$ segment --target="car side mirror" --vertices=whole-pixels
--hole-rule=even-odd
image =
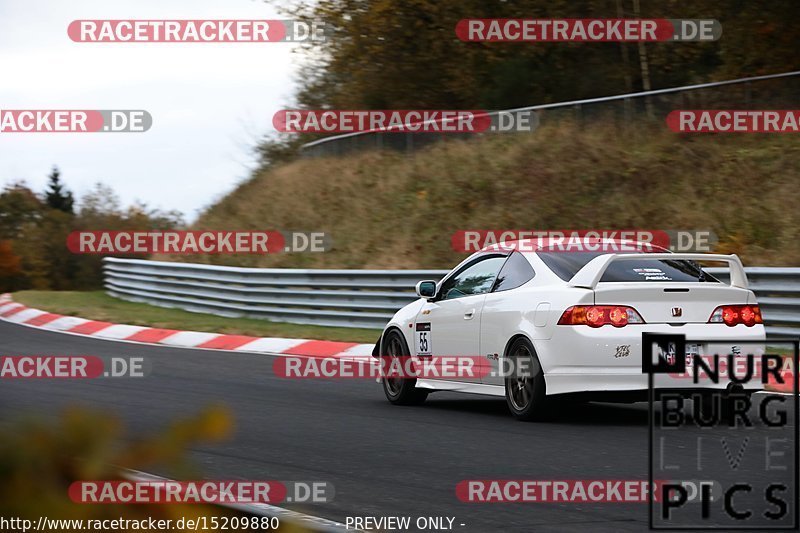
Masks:
[[[415,288],[415,292],[419,297],[429,299],[435,297],[436,293],[436,282],[429,280],[425,280],[417,283]]]

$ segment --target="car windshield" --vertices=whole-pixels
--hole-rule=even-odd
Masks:
[[[600,281],[607,282],[720,282],[715,278],[701,269],[698,264],[692,261],[680,260],[658,260],[643,259],[635,260],[617,261],[610,264]],[[582,268],[593,259],[605,253],[603,252],[568,252],[538,251],[537,254],[548,267],[563,280],[568,281]]]

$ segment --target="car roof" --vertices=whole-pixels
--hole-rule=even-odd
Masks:
[[[600,252],[600,248],[607,253],[623,252],[658,253],[670,252],[669,250],[649,242],[622,239],[586,237],[571,238],[566,237],[561,239],[551,238],[523,239],[511,241],[505,241],[487,246],[479,251],[484,252],[505,251],[536,252],[543,251],[547,252],[554,251],[581,251]],[[626,248],[621,251],[621,247]]]

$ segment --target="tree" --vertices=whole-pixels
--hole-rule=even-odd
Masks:
[[[52,171],[48,178],[49,179],[48,190],[45,192],[46,202],[49,207],[69,214],[74,214],[74,199],[72,193],[64,187],[60,179],[60,172],[55,165]]]
[[[168,230],[186,226],[179,212],[172,211],[166,212],[151,208],[139,201],[124,208],[116,193],[108,186],[102,183],[96,183],[91,190],[80,198],[76,215],[72,223],[72,231],[91,230],[124,231]],[[72,286],[76,289],[93,289],[103,286],[103,264],[101,255],[85,255],[79,257],[72,279]],[[135,257],[146,258],[144,254]]]
[[[90,190],[90,191],[83,195],[79,203],[79,216],[84,219],[89,219],[105,217],[115,217],[117,218],[121,216],[121,203],[119,198],[112,188],[102,182],[96,182]]]
[[[11,242],[7,240],[0,240],[0,291],[10,291],[15,289],[15,283],[21,275],[21,260],[14,252],[11,246]]]
[[[38,195],[22,182],[10,184],[0,191],[0,291],[30,288],[44,290],[72,290],[95,289],[103,286],[102,256],[72,254],[66,246],[67,236],[74,231],[102,230],[111,231],[134,230],[166,230],[186,226],[179,212],[153,209],[140,202],[123,208],[119,198],[111,188],[99,182],[76,203],[61,181],[58,169],[54,168],[46,191]]]
[[[305,108],[428,109],[503,109],[552,102],[595,97],[646,89],[649,82],[655,89],[691,83],[795,70],[800,66],[800,56],[796,52],[796,32],[792,32],[798,0],[773,0],[769,2],[745,2],[741,0],[696,0],[692,2],[640,2],[636,0],[516,0],[512,2],[487,2],[483,0],[267,0],[297,19],[324,22],[328,37],[324,42],[305,44],[305,65],[299,79],[298,105]],[[453,29],[461,18],[598,18],[635,17],[641,4],[641,17],[667,19],[718,19],[725,30],[723,39],[713,42],[660,42],[647,44],[647,69],[639,69],[639,61],[620,62],[620,47],[633,58],[637,44],[601,43],[512,43],[460,42]]]
[[[46,208],[44,204],[36,194],[23,181],[7,185],[0,194],[0,239],[17,239],[22,238],[27,226],[38,223],[41,219]]]

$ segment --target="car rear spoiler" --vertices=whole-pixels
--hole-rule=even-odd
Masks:
[[[747,277],[740,259],[736,254],[729,255],[694,253],[651,253],[617,254],[612,253],[595,257],[575,274],[568,283],[569,286],[591,289],[595,289],[604,274],[611,264],[616,261],[633,260],[678,260],[701,261],[716,261],[728,263],[730,271],[730,286],[748,289]]]

